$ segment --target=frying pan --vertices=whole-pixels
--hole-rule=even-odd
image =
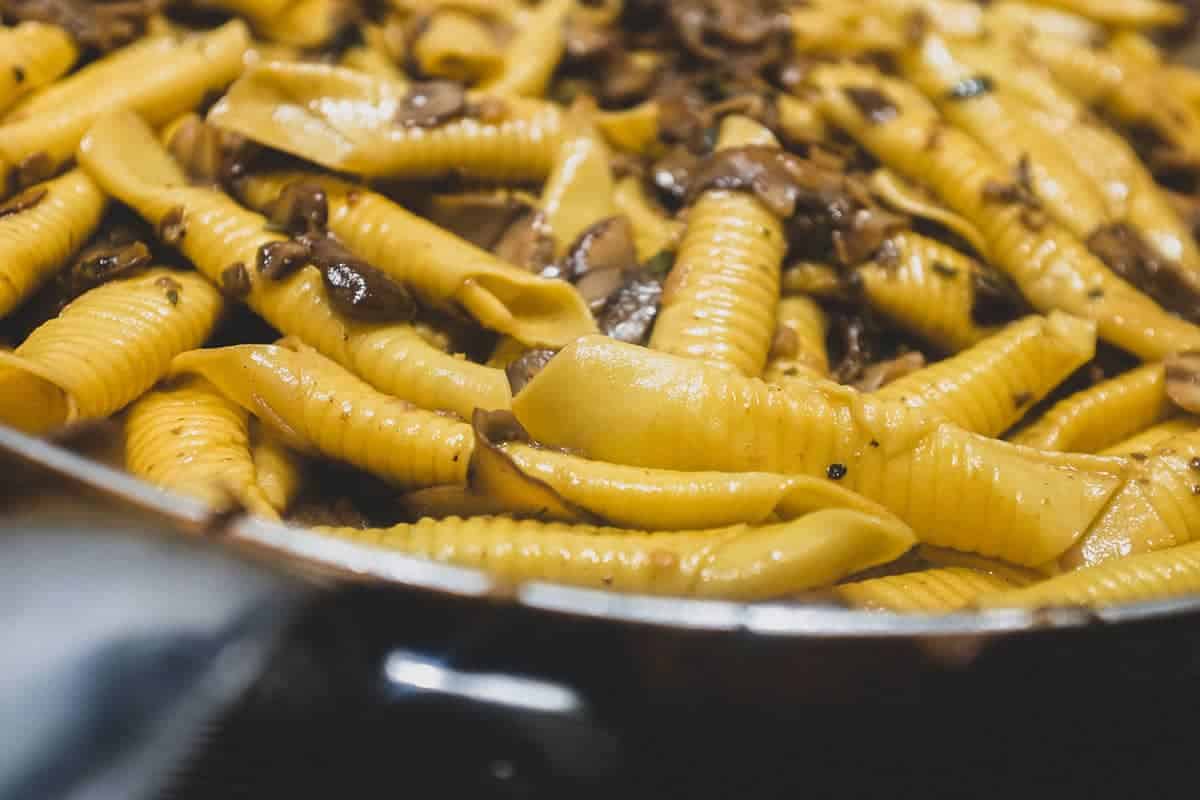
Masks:
[[[159,518],[182,535],[204,534],[241,554],[319,586],[355,586],[387,601],[399,613],[443,619],[446,629],[465,628],[484,618],[576,640],[581,636],[608,643],[606,652],[619,654],[617,668],[662,701],[674,698],[689,706],[706,697],[768,707],[795,703],[917,698],[934,688],[961,684],[962,675],[1022,682],[1028,692],[1058,693],[1086,674],[1098,679],[1098,668],[1118,669],[1122,679],[1200,664],[1200,596],[1098,609],[993,610],[942,615],[895,615],[792,602],[746,603],[627,595],[537,582],[514,586],[496,581],[485,572],[426,561],[375,546],[334,538],[243,515],[225,518],[189,498],[171,494],[56,444],[0,426],[0,452]],[[442,675],[438,685],[454,687],[459,676]],[[1187,650],[1168,658],[1161,647]],[[1004,669],[987,667],[999,657]]]

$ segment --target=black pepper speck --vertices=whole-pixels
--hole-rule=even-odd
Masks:
[[[844,464],[838,463],[831,463],[827,469],[827,477],[832,480],[840,480],[846,476],[848,469]]]

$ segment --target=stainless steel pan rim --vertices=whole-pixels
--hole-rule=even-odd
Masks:
[[[1166,601],[1123,605],[1094,611],[1085,609],[998,610],[942,615],[901,615],[775,602],[750,603],[641,596],[537,582],[508,587],[481,570],[439,564],[367,544],[338,539],[260,519],[240,516],[220,531],[231,540],[256,551],[266,551],[293,569],[323,571],[453,596],[511,602],[538,611],[632,624],[714,632],[742,632],[769,637],[824,638],[911,638],[1009,635],[1044,629],[1071,629],[1097,625],[1125,624],[1200,613],[1200,595]],[[156,488],[124,472],[90,460],[64,448],[0,425],[0,450],[195,530],[212,524],[213,513],[201,503]]]

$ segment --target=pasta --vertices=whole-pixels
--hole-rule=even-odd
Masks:
[[[893,520],[844,509],[826,509],[791,522],[755,527],[740,525],[718,530],[649,534],[633,531],[487,517],[421,521],[384,530],[321,529],[317,530],[461,565],[486,566],[501,578],[515,582],[537,579],[631,592],[750,599],[777,596],[782,591],[822,586],[850,573],[890,560],[911,546],[911,535]]]
[[[756,470],[829,477],[890,509],[915,528],[922,541],[980,553],[1031,566],[1056,558],[1081,537],[1121,483],[1121,460],[1043,453],[968,433],[921,409],[875,399],[829,383],[782,390],[710,365],[591,336],[572,344],[551,361],[514,399],[513,412],[535,440],[577,451],[593,459],[661,469],[740,471]],[[621,403],[584,403],[580,399],[618,396]],[[978,507],[994,511],[979,518]],[[739,448],[726,446],[736,436]]]
[[[167,370],[173,356],[202,344],[211,335],[223,306],[221,296],[199,276],[155,267],[136,277],[109,282],[83,294],[64,309],[60,315],[35,329],[17,349],[0,360],[0,392],[20,398],[32,382],[46,382],[62,392],[62,400],[51,405],[63,410],[44,421],[26,419],[30,410],[41,416],[47,411],[20,402],[0,420],[26,430],[43,430],[79,420],[102,419],[116,413],[151,387]]]
[[[193,351],[180,355],[173,361],[172,374],[195,373],[208,379],[226,395],[267,424],[289,445],[345,461],[402,485],[415,486],[463,482],[471,448],[470,430],[464,423],[420,409],[375,390],[311,349],[286,341],[279,345],[249,345]]]
[[[273,504],[260,484],[249,438],[247,413],[229,401],[209,383],[197,378],[190,378],[174,386],[150,392],[131,408],[126,425],[126,462],[131,472],[161,487],[198,499],[216,509],[224,509],[233,501],[262,516],[277,519],[280,506]]]
[[[1200,73],[1181,63],[1182,4],[1150,0],[776,0],[637,2],[621,0],[204,0],[200,3],[6,3],[0,33],[0,423],[51,439],[230,516],[244,513],[423,558],[488,570],[503,582],[551,581],[602,590],[710,598],[825,603],[880,613],[939,614],[1063,604],[1098,606],[1200,592],[1194,555],[1200,523]],[[121,432],[97,446],[76,433],[97,428]]]
[[[1166,396],[1164,370],[1161,364],[1150,364],[1076,394],[1059,402],[1035,423],[1019,433],[1013,440],[1017,443],[1048,450],[1097,452],[1163,420],[1172,411]]]
[[[77,48],[65,31],[55,26],[34,22],[24,22],[14,27],[0,30],[0,112],[4,112],[23,97],[55,81],[69,70],[78,57]]]
[[[344,68],[316,64],[268,63],[247,69],[209,113],[210,122],[267,145],[310,160],[329,168],[372,176],[437,177],[455,171],[476,178],[504,181],[537,180],[550,174],[556,146],[562,134],[562,115],[556,107],[536,100],[509,98],[496,105],[503,118],[493,122],[467,117],[436,128],[408,127],[394,124],[393,119],[408,94],[409,87]]]
[[[0,124],[0,159],[14,169],[36,156],[48,161],[51,168],[69,161],[87,128],[102,114],[124,108],[139,113],[151,124],[163,124],[198,105],[208,92],[224,88],[239,72],[249,41],[245,25],[236,20],[211,32],[178,40],[172,36],[153,37],[132,44],[39,91],[17,106]]]
[[[266,231],[266,220],[213,189],[188,186],[185,176],[137,117],[116,115],[101,120],[89,133],[81,148],[80,159],[107,190],[135,209],[158,228],[173,219],[186,230],[176,245],[214,284],[222,285],[230,280],[227,270],[233,269],[248,285],[241,291],[247,304],[280,331],[295,336],[385,389],[421,405],[448,409],[468,415],[476,407],[507,407],[510,395],[503,374],[450,356],[427,344],[410,325],[367,323],[349,317],[334,306],[318,270],[307,265],[280,280],[272,280],[253,268],[264,248],[287,237]]]
[[[1082,243],[1048,220],[1031,218],[1024,203],[1006,201],[1005,188],[1015,186],[1009,176],[982,147],[959,130],[947,127],[928,103],[913,88],[868,69],[847,65],[820,67],[815,79],[824,93],[825,107],[833,120],[882,157],[890,167],[917,180],[924,179],[950,208],[974,223],[988,242],[987,256],[1010,275],[1034,306],[1047,311],[1057,308],[1096,321],[1102,338],[1147,359],[1161,358],[1171,352],[1200,347],[1200,329],[1166,313],[1159,306],[1108,270]],[[858,88],[879,92],[892,111],[879,123],[869,120],[845,92]],[[1012,199],[1020,201],[1018,186]]]
[[[713,190],[703,193],[689,211],[688,221],[649,347],[721,364],[750,376],[759,376],[764,368],[774,330],[774,314],[779,295],[779,271],[786,246],[781,223],[755,198],[745,194]],[[717,149],[753,145],[778,146],[772,135],[749,120],[734,116],[724,121]]]
[[[9,208],[9,213],[0,212],[0,316],[8,314],[51,276],[83,244],[100,222],[107,200],[94,182],[83,172],[73,171],[61,177],[33,186],[0,208]]]
[[[537,278],[447,233],[382,196],[330,177],[302,174],[272,174],[250,177],[241,187],[250,205],[266,211],[290,183],[318,186],[327,201],[329,230],[351,249],[393,277],[414,288],[425,301],[446,308],[461,307],[487,328],[513,336],[528,345],[559,347],[596,329],[590,314],[580,295],[564,282]]]

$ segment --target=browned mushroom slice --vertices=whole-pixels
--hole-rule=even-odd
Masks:
[[[465,89],[461,84],[450,81],[430,81],[413,84],[401,102],[394,121],[405,127],[436,127],[450,121],[467,115],[468,107]]]
[[[632,227],[627,217],[622,214],[606,218],[595,223],[584,230],[570,247],[563,260],[562,271],[564,277],[574,282],[593,272],[612,270],[622,271],[636,267],[637,259]]]
[[[1186,270],[1179,262],[1165,258],[1156,251],[1128,224],[1119,222],[1102,227],[1087,239],[1088,248],[1120,276],[1149,295],[1166,308],[1193,322],[1200,322],[1200,276]]]
[[[430,220],[481,248],[491,251],[495,248],[505,234],[520,218],[534,210],[531,201],[511,191],[498,190],[440,195],[431,198],[424,209],[424,213]]]
[[[76,296],[114,278],[126,275],[134,270],[148,265],[152,259],[151,252],[145,243],[139,240],[137,231],[123,226],[117,226],[97,238],[77,255],[68,269],[63,274],[58,284],[67,298]]]
[[[1166,392],[1171,401],[1180,408],[1191,413],[1200,413],[1200,352],[1186,352],[1171,355],[1165,361]]]
[[[389,322],[412,320],[418,310],[413,296],[407,289],[387,275],[354,255],[331,237],[306,235],[299,239],[307,248],[312,262],[321,270],[329,297],[335,308],[349,317],[366,321]]]
[[[681,146],[674,148],[653,164],[650,171],[652,183],[664,197],[677,203],[681,202],[687,197],[693,173],[699,165],[699,159],[685,148]]]
[[[601,332],[612,338],[635,344],[643,344],[648,338],[660,308],[663,289],[661,279],[647,269],[629,275],[623,284],[609,298],[597,316],[597,322]]]
[[[513,394],[516,395],[553,358],[557,351],[546,349],[535,349],[526,352],[506,367],[505,371]]]
[[[718,151],[702,162],[688,184],[688,201],[692,203],[704,190],[715,189],[752,192],[769,209],[780,218],[788,218],[795,212],[797,196],[800,190],[797,171],[804,169],[802,161],[793,158],[777,147],[759,146],[745,146]]]
[[[326,194],[321,186],[313,182],[298,180],[286,185],[268,209],[268,216],[272,224],[279,229],[295,235],[323,233],[328,219],[328,206]]]
[[[6,19],[14,21],[33,21],[56,25],[66,30],[81,48],[105,52],[129,43],[143,34],[150,17],[162,9],[164,0],[102,0],[89,2],[85,0],[0,0],[0,11]]]
[[[492,250],[496,256],[514,265],[535,273],[543,273],[554,261],[554,238],[543,212],[534,208],[524,214],[510,226]],[[556,270],[547,277],[558,277]]]
[[[223,130],[206,123],[198,116],[188,115],[172,130],[167,148],[193,180],[202,184],[227,184],[246,174],[250,164],[262,147],[238,134]]]
[[[256,254],[258,272],[270,280],[282,280],[307,263],[311,254],[307,243],[291,240],[279,240],[262,244]]]

